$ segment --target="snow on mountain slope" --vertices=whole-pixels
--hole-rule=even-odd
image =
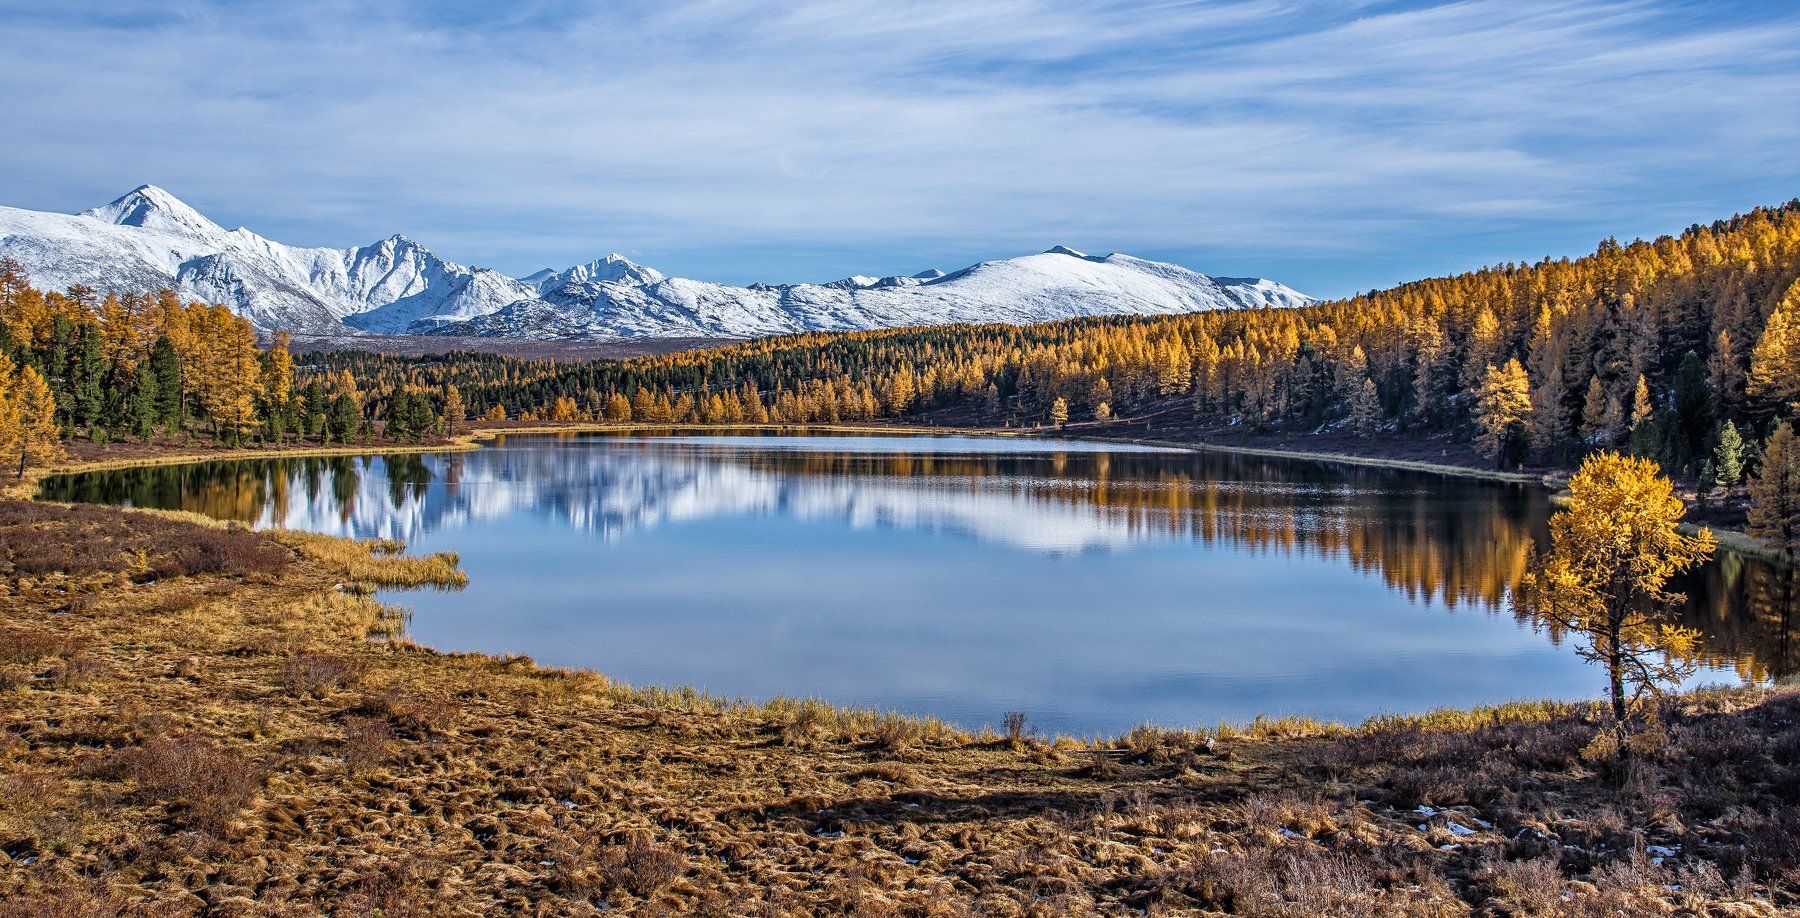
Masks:
[[[349,249],[292,247],[242,229],[225,230],[161,188],[145,185],[104,206],[73,216],[0,207],[0,254],[22,261],[39,287],[58,290],[79,283],[105,291],[176,289],[191,298],[228,304],[262,328],[329,334],[368,332],[539,338],[747,337],[815,330],[848,330],[949,323],[1025,323],[1106,314],[1161,315],[1215,309],[1304,305],[1312,300],[1276,282],[1258,278],[1213,278],[1181,266],[1120,255],[1089,256],[1060,245],[1038,255],[984,262],[949,274],[934,270],[910,276],[854,276],[825,284],[733,286],[668,276],[616,254],[560,271],[545,269],[522,279],[450,262],[401,235]]]
[[[162,189],[147,184],[106,205],[73,216],[0,207],[0,254],[20,260],[40,288],[59,289],[81,283],[103,291],[149,291],[168,286],[191,298],[228,304],[261,328],[340,334],[349,326],[375,332],[400,332],[431,323],[465,321],[535,294],[528,285],[498,272],[445,262],[429,250],[398,235],[368,246],[343,249],[294,247],[274,242],[242,228],[228,232]]]
[[[557,285],[546,271],[534,276],[541,294],[538,299],[515,303],[490,315],[440,329],[445,334],[555,338],[642,336],[748,337],[818,330],[833,331],[930,324],[1003,322],[1021,324],[1074,317],[1115,314],[1162,315],[1215,309],[1305,305],[1311,299],[1275,282],[1257,278],[1212,278],[1184,267],[1115,254],[1097,258],[1060,246],[1041,254],[981,263],[947,275],[934,271],[910,277],[851,277],[826,284],[732,286],[661,276],[639,281],[621,273],[616,281],[599,274]]]
[[[520,279],[540,293],[561,289],[569,285],[593,282],[624,282],[636,284],[649,284],[663,280],[665,276],[656,270],[635,264],[621,255],[614,253],[588,264],[575,266],[561,272],[545,269]]]

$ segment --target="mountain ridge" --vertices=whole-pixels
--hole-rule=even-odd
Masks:
[[[741,338],[809,331],[835,331],[970,322],[1027,323],[1092,315],[1162,315],[1205,310],[1304,305],[1315,301],[1270,279],[1212,277],[1184,267],[1116,253],[1094,257],[1060,244],[1035,255],[985,261],[948,273],[934,269],[911,275],[855,275],[825,283],[731,285],[669,276],[615,253],[563,269],[546,268],[521,278],[450,261],[399,233],[368,245],[343,248],[289,246],[240,227],[229,231],[159,186],[144,184],[108,203],[73,215],[0,207],[0,254],[19,259],[40,286],[55,289],[82,284],[110,293],[170,287],[194,299],[226,303],[264,331],[285,330],[311,334],[399,334],[593,340],[672,337]]]

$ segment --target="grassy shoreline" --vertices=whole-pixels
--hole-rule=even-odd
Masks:
[[[485,912],[924,915],[1137,913],[1410,915],[1645,912],[1763,915],[1800,904],[1789,842],[1800,825],[1786,750],[1800,749],[1800,694],[1750,689],[1693,693],[1662,705],[1668,745],[1622,788],[1582,751],[1602,728],[1593,704],[1542,702],[1374,719],[1355,728],[1284,718],[1202,730],[1148,728],[1096,741],[959,730],[932,720],[787,698],[752,704],[684,689],[631,688],[594,673],[541,667],[524,658],[442,653],[397,638],[405,611],[372,599],[373,587],[456,583],[455,556],[406,557],[401,544],[244,529],[190,514],[0,501],[0,915],[229,912],[472,914]],[[333,454],[468,449],[492,435],[557,433],[557,429],[474,430],[447,444],[333,448]],[[274,456],[275,451],[137,459],[142,464]]]

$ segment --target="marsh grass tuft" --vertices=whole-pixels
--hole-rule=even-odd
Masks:
[[[273,533],[274,538],[298,551],[307,558],[339,566],[348,579],[384,587],[405,588],[432,587],[444,589],[461,589],[468,584],[467,574],[458,569],[460,559],[456,553],[446,552],[420,557],[405,556],[403,543],[390,539],[360,541],[295,530],[280,530]]]

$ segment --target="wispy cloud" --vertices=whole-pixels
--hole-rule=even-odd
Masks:
[[[1039,0],[579,3],[95,2],[60,11],[0,0],[0,84],[12,140],[0,146],[0,202],[76,210],[146,180],[164,184],[215,216],[291,241],[344,245],[400,229],[456,258],[518,271],[634,248],[664,269],[722,279],[820,279],[854,271],[900,271],[1040,248],[1054,242],[1173,258],[1219,273],[1268,273],[1327,294],[1579,244],[1602,232],[1654,232],[1795,194],[1800,133],[1800,14],[1754,5],[1473,0],[1446,4],[1243,2],[1076,3]]]

